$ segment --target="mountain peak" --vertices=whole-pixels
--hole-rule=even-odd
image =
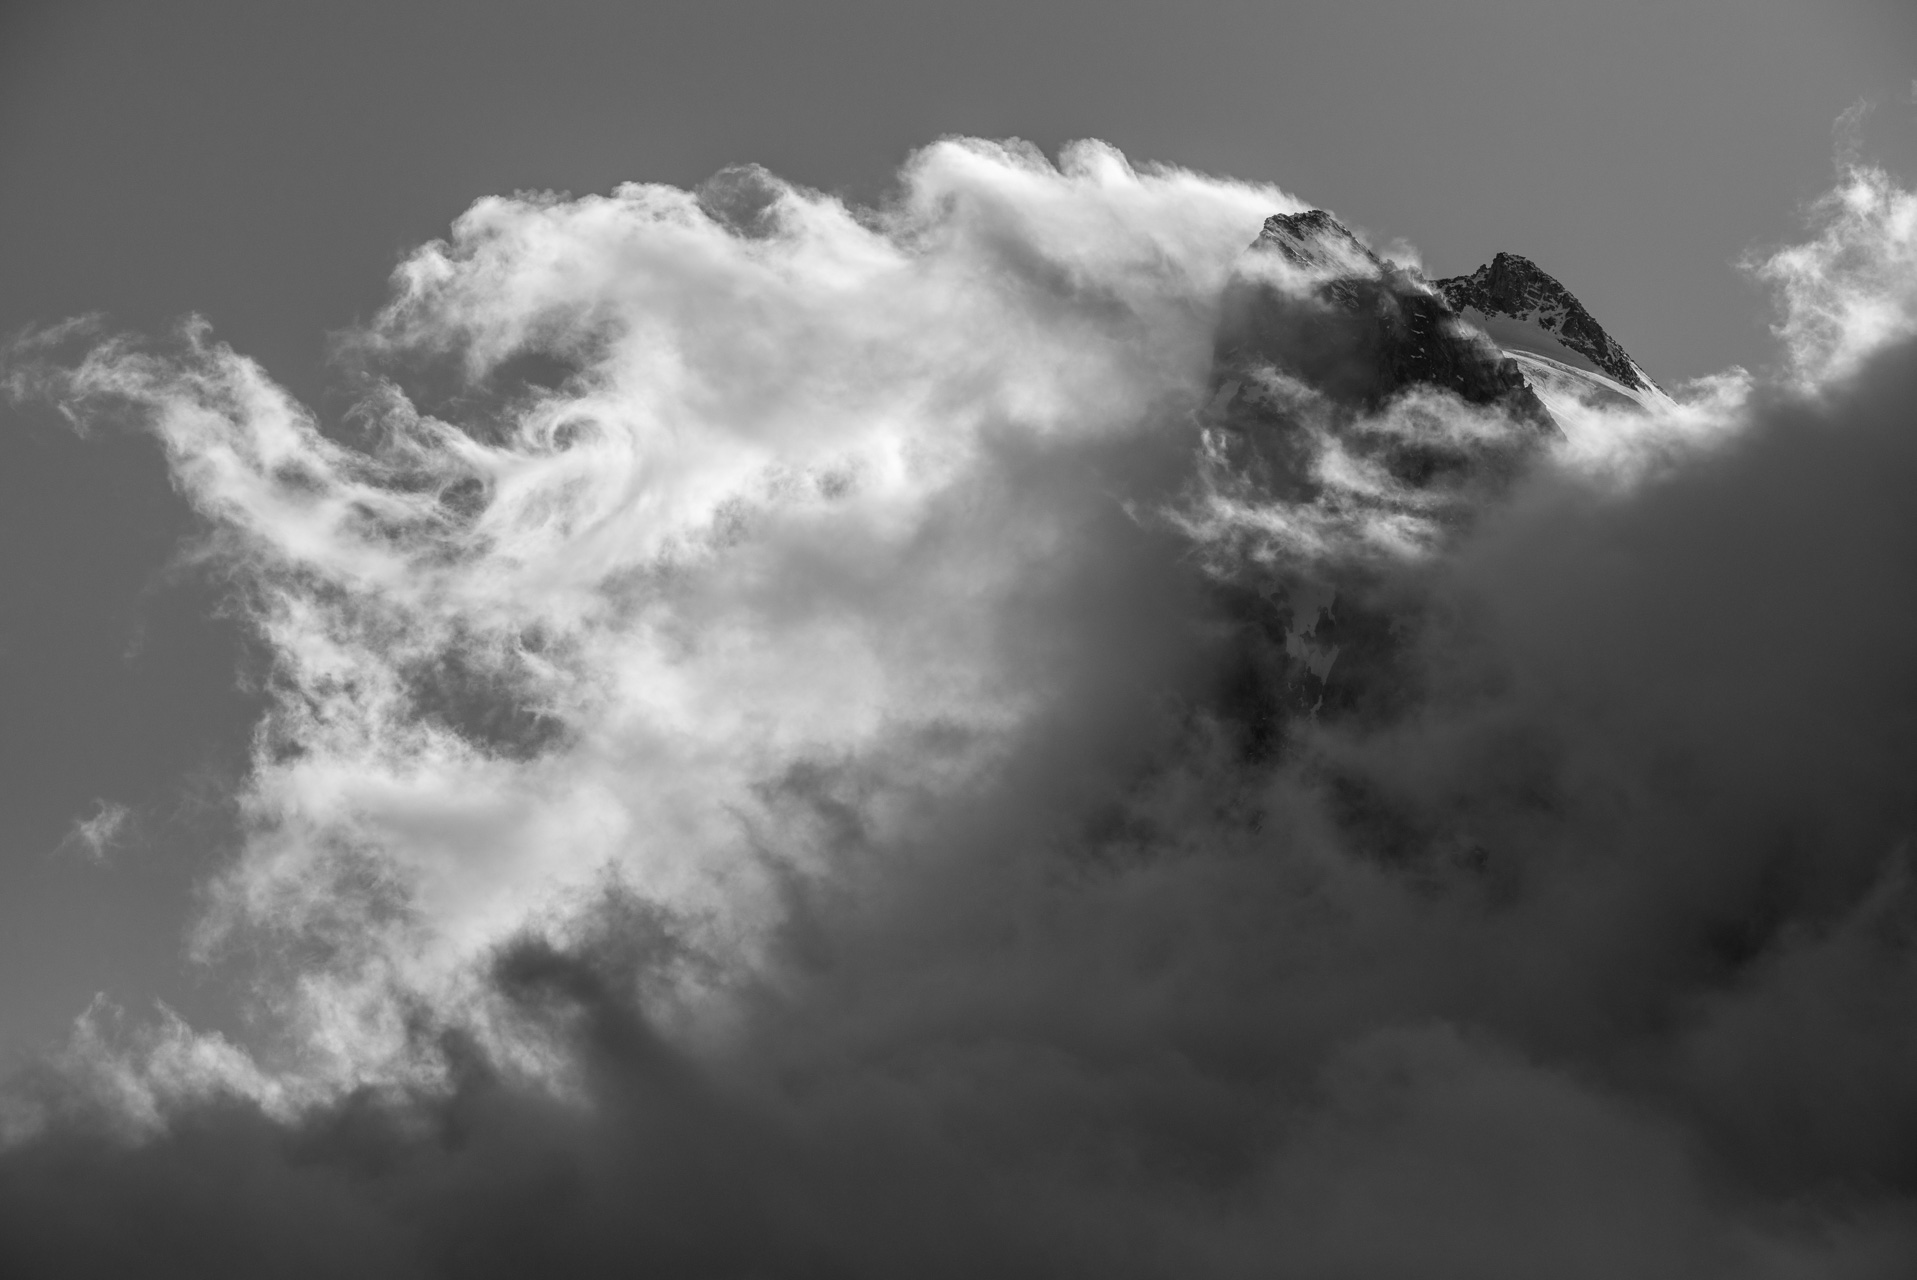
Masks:
[[[1275,214],[1266,219],[1253,249],[1275,248],[1293,265],[1308,268],[1338,268],[1346,271],[1363,266],[1381,270],[1385,264],[1333,215],[1323,209],[1310,209],[1293,214]]]
[[[1268,217],[1249,254],[1276,253],[1317,280],[1301,297],[1261,279],[1241,276],[1228,292],[1219,348],[1228,365],[1271,363],[1343,403],[1374,406],[1419,383],[1446,388],[1473,404],[1505,404],[1516,416],[1553,430],[1552,418],[1524,381],[1516,363],[1475,330],[1459,326],[1446,300],[1418,274],[1378,257],[1329,211],[1313,209]]]
[[[1559,281],[1521,255],[1500,251],[1492,261],[1470,274],[1432,282],[1455,311],[1488,327],[1507,346],[1517,334],[1530,338],[1534,353],[1588,366],[1635,392],[1655,391],[1655,385],[1638,365]],[[1511,321],[1536,331],[1533,335],[1512,327]]]

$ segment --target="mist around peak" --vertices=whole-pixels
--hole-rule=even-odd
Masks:
[[[200,964],[245,978],[256,1036],[245,1045],[104,1000],[7,1093],[0,1171],[0,1268],[11,1274],[319,1275],[1902,1276],[1917,1257],[1917,1053],[1911,836],[1917,821],[1916,289],[1908,192],[1858,169],[1798,246],[1767,260],[1781,308],[1778,369],[1728,372],[1650,406],[1580,401],[1553,419],[1426,283],[1365,253],[1285,254],[1250,247],[1306,205],[1276,188],[1140,166],[1095,143],[1048,160],[1025,147],[951,140],[919,152],[878,210],[735,169],[700,192],[633,184],[606,196],[485,198],[395,271],[391,304],[349,344],[359,408],[325,423],[201,324],[160,339],[56,328],[15,347],[7,382],[93,428],[150,431],[203,528],[203,554],[269,659],[268,707],[236,805],[245,834],[191,935]]]

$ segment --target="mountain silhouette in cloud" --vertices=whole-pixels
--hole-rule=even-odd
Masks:
[[[1207,415],[1208,443],[1227,488],[1239,485],[1250,500],[1306,504],[1382,532],[1429,518],[1431,531],[1461,529],[1517,476],[1538,449],[1567,431],[1565,412],[1582,403],[1643,410],[1664,395],[1567,289],[1526,259],[1505,253],[1471,275],[1435,281],[1375,253],[1329,211],[1272,215],[1239,260],[1222,302]],[[1359,560],[1276,567],[1223,588],[1230,609],[1249,624],[1230,668],[1225,706],[1252,757],[1276,752],[1291,720],[1382,713],[1412,677],[1397,605],[1376,595],[1375,568]]]
[[[1375,409],[1399,393],[1421,384],[1444,388],[1475,405],[1500,405],[1517,418],[1548,428],[1552,420],[1513,362],[1477,328],[1462,324],[1446,297],[1415,272],[1379,258],[1330,213],[1316,209],[1268,218],[1227,294],[1218,350],[1224,366],[1268,364],[1352,408]],[[1304,290],[1293,287],[1298,281],[1273,281],[1263,259],[1275,256],[1290,273],[1310,282]]]

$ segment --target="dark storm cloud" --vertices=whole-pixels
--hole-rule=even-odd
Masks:
[[[1737,443],[1623,498],[1541,476],[1427,580],[1417,708],[1384,724],[1307,728],[1286,766],[1252,769],[1192,725],[1157,727],[1100,675],[987,786],[946,801],[927,838],[879,860],[848,838],[857,875],[794,883],[773,977],[753,987],[724,1043],[688,1047],[645,1013],[647,980],[695,960],[666,916],[611,897],[569,948],[530,938],[502,949],[489,978],[518,1020],[577,1067],[576,1094],[559,1100],[500,1074],[450,1026],[418,1026],[453,1069],[448,1093],[367,1090],[281,1123],[236,1098],[182,1103],[159,1138],[131,1146],[79,1110],[5,1156],[2,1237],[19,1274],[116,1274],[164,1257],[197,1274],[1152,1275],[1889,1275],[1903,1262],[1916,1189],[1917,1043],[1904,1018],[1917,977],[1917,909],[1907,860],[1914,816],[1917,517],[1903,496],[1917,477],[1917,349],[1886,350],[1831,404],[1765,404]],[[1113,671],[1164,680],[1165,666],[1128,626],[1169,601],[1148,587],[1137,607],[1106,597]],[[850,771],[821,766],[783,781],[785,802],[823,812],[859,789]],[[1135,533],[1122,581],[1148,584],[1160,552]],[[1341,812],[1329,775],[1366,789],[1363,815]],[[1086,719],[1124,749],[1087,750]]]
[[[1363,819],[1342,824],[1305,767],[1254,775],[1182,734],[1155,735],[1113,708],[1101,681],[1069,715],[1122,733],[1133,759],[1092,763],[1071,733],[1037,734],[1007,776],[934,824],[942,838],[857,879],[857,895],[797,885],[776,982],[751,994],[741,1031],[718,1053],[689,1050],[649,1023],[634,983],[684,961],[667,920],[612,903],[575,950],[527,940],[499,954],[496,989],[580,1068],[577,1099],[512,1085],[445,1030],[450,1095],[367,1092],[280,1124],[239,1100],[189,1102],[143,1147],[73,1119],[7,1155],[5,1239],[28,1272],[111,1275],[160,1254],[202,1274],[611,1274],[1538,1274],[1783,1274],[1801,1243],[1766,1239],[1770,1205],[1805,1200],[1833,1216],[1812,1274],[1893,1274],[1881,1237],[1908,1219],[1916,1046],[1897,1024],[1917,972],[1907,854],[1917,757],[1909,716],[1917,525],[1903,497],[1917,473],[1917,363],[1888,352],[1830,410],[1774,405],[1735,448],[1623,501],[1542,485],[1482,531],[1435,590],[1428,702],[1404,723],[1326,734],[1325,754],[1410,832],[1382,858]],[[856,781],[825,770],[785,780],[788,800],[822,810]],[[1477,857],[1446,857],[1465,831]]]
[[[526,345],[560,346],[593,371],[527,397],[499,453],[388,401],[389,453],[357,455],[316,436],[255,369],[199,339],[165,360],[113,348],[55,386],[79,407],[110,395],[143,406],[200,507],[225,522],[281,682],[247,792],[255,841],[221,889],[233,938],[292,958],[262,990],[283,1038],[257,1058],[188,1029],[91,1018],[66,1056],[14,1091],[15,1138],[0,1157],[0,1260],[21,1274],[450,1274],[1316,1276],[1897,1276],[1917,1257],[1917,1036],[1905,1030],[1917,959],[1909,842],[1917,812],[1917,509],[1917,349],[1849,295],[1813,299],[1874,326],[1810,387],[1695,400],[1718,428],[1648,450],[1617,420],[1628,469],[1569,444],[1403,555],[1372,524],[1426,520],[1415,494],[1341,456],[1331,426],[1305,461],[1333,516],[1218,489],[1204,378],[1222,269],[1257,227],[1259,193],[1119,170],[1093,152],[1060,174],[1018,152],[935,152],[920,171],[923,218],[857,232],[816,197],[773,191],[775,235],[744,242],[679,201],[481,205],[462,240],[415,256],[385,337],[418,324],[497,365]],[[1397,409],[1470,440],[1497,420],[1435,400]],[[702,431],[645,435],[660,386]],[[675,876],[679,858],[734,867],[719,891]],[[1287,542],[1288,555],[1239,555],[1223,527]],[[1318,431],[1317,402],[1273,379],[1298,421]],[[651,822],[669,831],[665,854],[630,854]]]

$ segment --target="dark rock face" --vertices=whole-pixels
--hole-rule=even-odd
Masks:
[[[1471,307],[1489,316],[1505,316],[1534,323],[1589,360],[1611,378],[1637,391],[1653,389],[1634,361],[1561,283],[1523,256],[1501,253],[1471,274],[1438,280],[1434,284],[1455,312]]]
[[[1460,322],[1447,299],[1413,273],[1378,258],[1327,212],[1314,210],[1269,218],[1250,253],[1279,253],[1290,265],[1326,276],[1307,297],[1296,296],[1243,272],[1228,290],[1218,344],[1220,369],[1266,363],[1355,409],[1374,410],[1398,393],[1420,384],[1449,389],[1471,404],[1498,406],[1548,432],[1555,425],[1512,361],[1478,331]]]
[[[1226,292],[1214,354],[1212,401],[1206,415],[1208,444],[1244,502],[1351,512],[1358,521],[1442,509],[1464,520],[1558,429],[1514,362],[1418,274],[1378,258],[1329,213],[1313,210],[1269,218]],[[1242,751],[1252,760],[1283,753],[1289,725],[1301,718],[1367,718],[1394,703],[1414,676],[1400,639],[1404,602],[1380,598],[1382,577],[1359,556],[1243,568],[1218,586],[1221,607],[1233,623],[1234,654],[1221,671],[1215,711],[1238,732]],[[1340,451],[1349,465],[1377,467],[1400,489],[1359,495],[1339,491],[1318,464],[1328,449]],[[1501,414],[1508,427],[1474,434],[1447,432],[1443,397],[1419,400],[1419,391],[1435,391]]]
[[[1327,212],[1316,210],[1269,218],[1228,288],[1215,345],[1211,399],[1202,420],[1220,488],[1248,508],[1282,508],[1285,520],[1329,512],[1358,524],[1408,516],[1450,532],[1467,526],[1559,429],[1514,360],[1459,311],[1464,307],[1527,321],[1560,338],[1626,387],[1643,388],[1649,381],[1564,288],[1525,260],[1506,254],[1472,276],[1437,282],[1378,258]],[[1324,738],[1312,731],[1393,722],[1420,699],[1428,670],[1416,641],[1427,599],[1386,561],[1340,545],[1330,551],[1233,559],[1212,584],[1224,643],[1204,708],[1250,765],[1292,757],[1304,761],[1344,826],[1364,832],[1364,846],[1417,882],[1435,885],[1469,872],[1489,895],[1499,892],[1496,866],[1478,839],[1367,774],[1362,761],[1319,751]],[[1340,488],[1340,471],[1365,470],[1365,488]],[[1476,418],[1470,431],[1446,430],[1464,416]],[[1456,401],[1494,411],[1466,416]]]
[[[1441,294],[1415,273],[1378,258],[1331,215],[1319,209],[1268,218],[1225,294],[1214,354],[1214,414],[1262,492],[1281,500],[1311,502],[1318,494],[1310,473],[1316,431],[1333,433],[1349,452],[1379,461],[1398,481],[1420,488],[1483,478],[1506,467],[1513,457],[1557,432],[1556,423],[1511,360],[1482,331],[1459,318]],[[1368,433],[1364,420],[1419,388],[1443,389],[1469,404],[1502,410],[1516,428],[1504,442],[1465,447],[1434,428],[1430,435]],[[1274,392],[1272,374],[1295,385],[1314,405]],[[1278,255],[1285,268],[1274,274],[1259,255]],[[1305,430],[1301,413],[1313,418],[1314,428]]]
[[[1296,265],[1304,268],[1336,264],[1338,252],[1359,259],[1382,271],[1386,265],[1334,217],[1324,210],[1313,209],[1294,214],[1276,214],[1267,219],[1252,249],[1256,251],[1275,249]]]

